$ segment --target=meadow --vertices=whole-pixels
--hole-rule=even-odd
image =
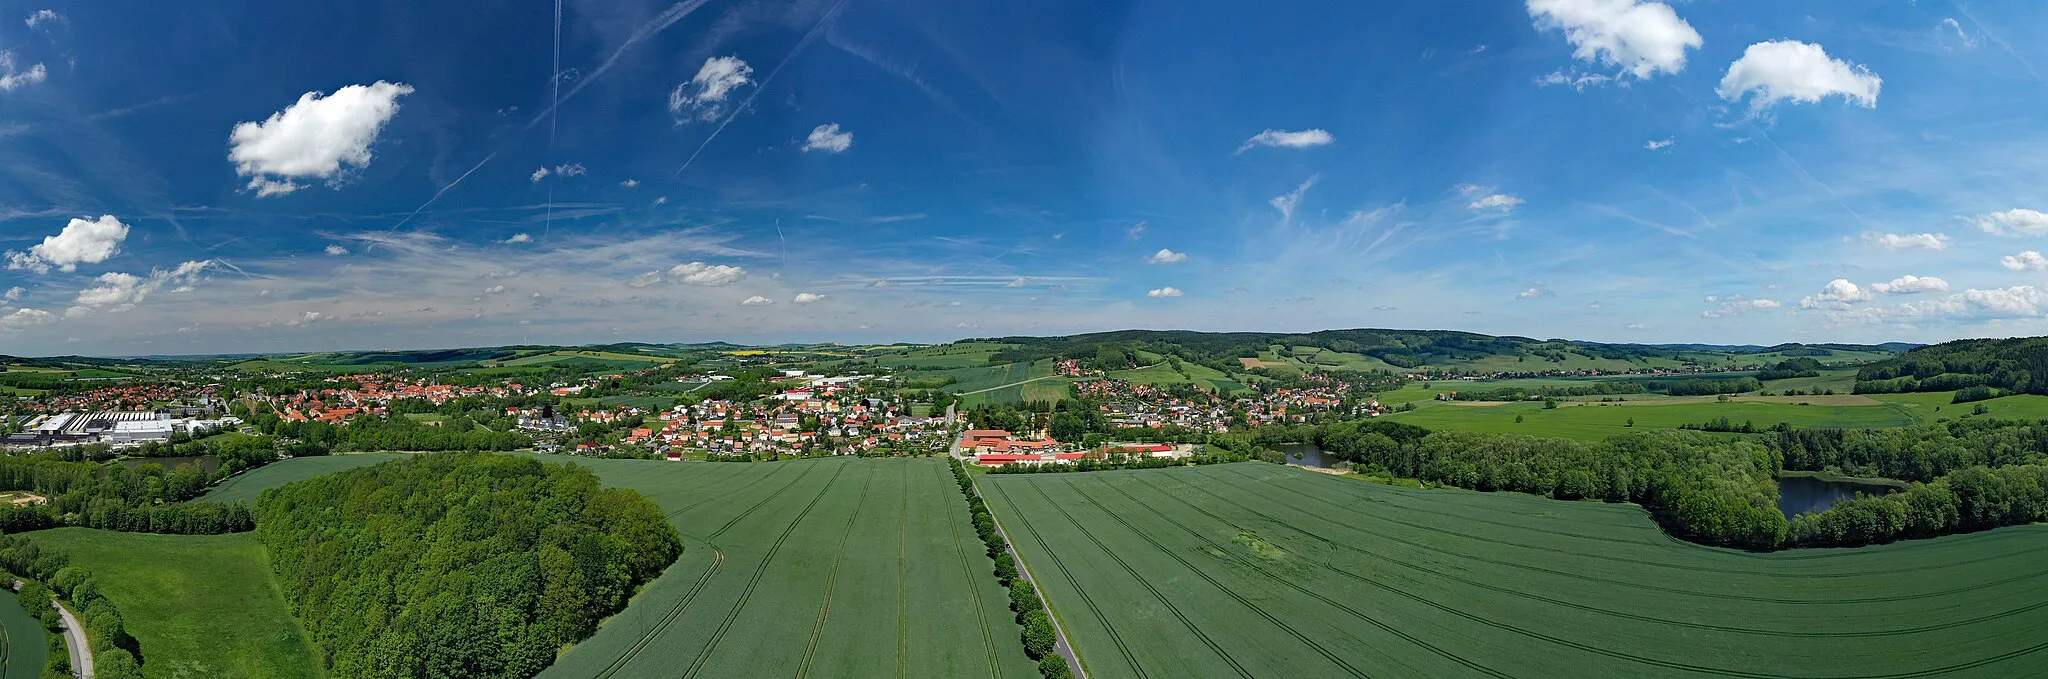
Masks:
[[[253,533],[201,536],[130,533],[77,528],[61,528],[27,534],[38,544],[66,552],[73,563],[92,570],[103,594],[120,609],[126,630],[136,638],[143,652],[146,676],[165,678],[204,677],[263,679],[324,677],[312,645],[291,615],[273,582],[264,550]]]
[[[234,501],[254,503],[262,490],[302,480],[403,457],[406,453],[353,453],[340,455],[294,458],[281,461],[241,473],[222,482],[200,498],[201,501]]]
[[[1547,409],[1539,402],[1488,403],[1466,402],[1432,405],[1386,416],[1396,421],[1431,429],[1522,434],[1596,440],[1629,432],[1632,428],[1669,428],[1700,424],[1726,417],[1734,426],[1749,423],[1760,429],[1783,422],[1798,428],[1872,428],[1910,426],[1922,422],[1917,413],[1901,406],[1874,401],[1861,405],[1844,405],[1824,397],[1733,397],[1725,403],[1706,397],[1618,403],[1561,402],[1557,408]]]
[[[48,650],[47,632],[38,619],[21,606],[12,591],[0,589],[0,679],[37,679],[41,677]]]
[[[983,492],[1064,626],[1091,677],[1282,676],[1467,677],[1990,677],[2039,676],[2048,670],[2048,643],[2036,631],[2048,621],[2048,570],[2036,557],[2048,544],[2048,526],[2036,525],[1854,549],[1751,553],[1704,547],[1669,538],[1637,507],[1463,491],[1397,488],[1258,462],[1176,469],[979,477]]]

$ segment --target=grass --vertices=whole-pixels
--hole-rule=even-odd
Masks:
[[[11,591],[0,587],[0,679],[40,679],[49,648],[48,633],[36,616],[25,609]]]
[[[1567,402],[1554,409],[1544,409],[1540,402],[1521,402],[1493,405],[1464,403],[1431,405],[1414,411],[1389,415],[1393,420],[1432,429],[1511,433],[1597,440],[1643,428],[1673,428],[1687,424],[1700,424],[1726,416],[1736,426],[1748,421],[1760,429],[1783,421],[1799,428],[1870,428],[1910,426],[1921,420],[1905,407],[1880,403],[1869,405],[1825,405],[1803,397],[1786,397],[1803,400],[1814,405],[1800,405],[1796,402],[1735,400],[1721,402],[1706,400],[1647,401],[1613,405],[1594,402]]]
[[[146,677],[242,677],[257,679],[324,676],[312,646],[289,612],[273,581],[263,548],[253,533],[207,536],[192,536],[128,533],[64,527],[30,534],[35,543],[67,552],[72,563],[92,570],[103,594],[119,608],[127,631],[137,639],[143,653]]]
[[[361,453],[287,459],[258,468],[227,479],[199,499],[206,501],[235,501],[253,503],[262,490],[293,482],[403,457],[406,453]]]
[[[1035,676],[990,565],[965,518],[966,507],[941,459],[868,460],[833,458],[764,464],[575,460],[594,469],[605,484],[634,488],[660,502],[685,540],[686,553],[591,638],[571,648],[542,676],[563,678],[781,676],[860,677]]]
[[[1927,420],[1952,419],[1975,417],[2010,419],[2048,419],[2048,396],[2027,394],[2001,397],[1977,402],[1957,404],[1953,403],[1954,391],[1899,394],[1873,394],[1870,398],[1902,407]],[[1982,404],[1988,411],[1982,415],[1972,415],[1977,404]]]
[[[1554,501],[1521,495],[1399,488],[1264,464],[1241,463],[1181,469],[981,477],[979,482],[1094,678],[1229,676],[1603,677],[1750,676],[2036,676],[2048,671],[2048,646],[2037,632],[2048,619],[2048,574],[2035,555],[2048,544],[2048,524],[1862,548],[1756,554],[1702,547],[1669,538],[1636,506]]]

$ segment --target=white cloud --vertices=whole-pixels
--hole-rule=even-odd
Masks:
[[[738,303],[742,306],[764,306],[774,304],[773,300],[768,298],[756,295],[748,298]]]
[[[1133,240],[1141,238],[1148,228],[1148,221],[1141,221],[1126,230],[1126,237]],[[1056,235],[1056,239],[1060,236]]]
[[[24,307],[0,317],[0,327],[22,327],[46,324],[55,320],[55,315],[45,311]]]
[[[708,58],[690,81],[679,84],[669,94],[668,109],[679,123],[695,120],[709,121],[717,119],[723,112],[728,95],[735,89],[752,83],[753,69],[744,61],[735,56]]]
[[[1845,279],[1833,279],[1820,292],[1802,299],[1799,303],[1801,309],[1845,309],[1849,304],[1870,300],[1870,292],[1860,288],[1852,282]]]
[[[1508,212],[1526,202],[1521,198],[1506,194],[1491,194],[1472,201],[1466,207],[1472,210],[1484,210],[1497,209],[1503,212]]]
[[[1739,316],[1752,311],[1776,309],[1783,307],[1779,301],[1771,299],[1753,299],[1740,296],[1721,298],[1714,296],[1707,296],[1706,301],[1712,303],[1716,302],[1720,304],[1715,308],[1701,312],[1701,318],[1722,318]]]
[[[853,136],[850,132],[842,131],[837,123],[816,126],[809,134],[802,150],[807,152],[816,150],[834,154],[846,151],[852,145]]]
[[[1649,78],[1660,72],[1676,75],[1684,68],[1687,50],[1700,48],[1703,38],[1669,6],[1660,2],[1646,2],[1635,0],[1527,0],[1527,9],[1539,30],[1560,30],[1574,47],[1573,56],[1579,60],[1619,68],[1621,73],[1639,80]]]
[[[662,205],[668,203],[668,198],[665,196],[659,196],[651,203],[654,205]]]
[[[620,182],[619,185],[626,188],[633,188],[638,186],[639,184],[638,180],[629,178]]]
[[[827,299],[827,295],[804,292],[800,292],[794,297],[793,302],[797,304],[809,304],[823,301]]]
[[[1258,146],[1300,149],[1331,144],[1335,138],[1328,131],[1321,129],[1309,129],[1298,131],[1288,131],[1273,129],[1267,129],[1245,141],[1235,152],[1239,154]]]
[[[1028,286],[1030,283],[1029,279],[1022,277],[1018,277],[1003,285],[1007,288],[1019,288]]]
[[[31,29],[36,28],[40,25],[47,22],[59,20],[63,17],[52,9],[42,9],[31,13],[25,20],[25,24]]]
[[[327,255],[334,256],[340,256],[349,254],[349,250],[341,245],[335,244],[330,244],[325,247],[324,251]]]
[[[1581,72],[1575,69],[1568,72],[1560,69],[1539,78],[1535,81],[1538,86],[1544,86],[1563,85],[1582,92],[1589,87],[1598,86],[1617,81],[1616,77],[1602,74]]]
[[[1148,291],[1147,296],[1153,298],[1164,298],[1179,297],[1183,296],[1183,291],[1177,288],[1168,286]]]
[[[503,241],[504,243],[511,244],[529,243],[534,239],[527,233],[521,232],[513,235]]]
[[[569,163],[554,167],[554,174],[562,177],[583,176],[587,174],[586,167],[579,163]]]
[[[1187,254],[1183,252],[1175,252],[1169,249],[1162,249],[1147,258],[1147,262],[1155,264],[1175,263],[1184,262],[1187,258]]]
[[[1675,141],[1670,138],[1659,140],[1652,140],[1645,143],[1643,147],[1647,150],[1655,151],[1670,147],[1674,145]]]
[[[725,265],[713,265],[702,262],[691,262],[675,266],[669,270],[668,275],[671,280],[688,285],[714,287],[723,286],[745,278],[747,272],[741,267]]]
[[[76,317],[104,308],[112,313],[130,310],[163,288],[175,286],[174,291],[186,290],[197,281],[198,276],[214,264],[211,260],[184,262],[172,270],[155,269],[146,277],[120,272],[108,272],[95,278],[96,285],[81,290],[66,315]]]
[[[1965,219],[1987,233],[2004,236],[2037,236],[2048,235],[2048,215],[2032,209],[2017,208],[2000,212],[1988,213]]]
[[[37,63],[18,71],[12,52],[0,49],[0,92],[8,92],[16,89],[41,83],[47,78],[48,72],[43,63]]]
[[[2002,256],[1999,263],[2006,268],[2015,271],[2035,271],[2048,269],[2048,257],[2037,251],[2027,250],[2014,255]]]
[[[0,302],[6,302],[10,303],[19,300],[25,291],[25,288],[17,286],[7,289],[4,293],[0,293]]]
[[[1839,95],[1852,103],[1868,108],[1876,106],[1882,79],[1864,67],[1829,57],[1820,45],[1788,40],[1754,43],[1730,66],[1716,91],[1724,100],[1737,101],[1749,95],[1751,110],[1758,111],[1780,102],[1816,103],[1829,96]]]
[[[2040,316],[2048,305],[2048,293],[2029,286],[2015,286],[2011,288],[1983,290],[1973,289],[1964,291],[1960,296],[1960,301],[1967,305],[1966,311],[1979,311],[1991,315],[2016,316]]]
[[[1460,183],[1453,188],[1462,196],[1468,197],[1486,193],[1491,191],[1493,187],[1479,185],[1470,183]]]
[[[1913,294],[1933,292],[1949,292],[1950,286],[1945,280],[1935,277],[1922,277],[1911,275],[1904,275],[1891,281],[1871,284],[1870,290],[1879,294]],[[2033,253],[2038,257],[2039,253]]]
[[[1953,240],[1943,233],[1900,234],[1882,234],[1868,231],[1861,236],[1865,243],[1889,250],[1923,249],[1936,251],[1945,250]]]
[[[531,183],[537,183],[541,181],[551,174],[550,168],[543,166],[536,169],[530,176]]]
[[[129,227],[111,215],[103,215],[96,220],[73,217],[57,235],[46,237],[26,253],[11,251],[5,253],[8,270],[28,270],[46,274],[53,267],[66,272],[75,271],[79,264],[94,264],[102,262],[119,253],[122,244],[129,232]]]
[[[483,293],[486,295],[496,295],[505,293],[507,289],[506,285],[498,284],[484,289]]]
[[[1547,297],[1551,296],[1555,294],[1552,290],[1539,284],[1528,288],[1520,292],[1515,296],[1519,299],[1531,299]]]
[[[1954,18],[1944,18],[1937,26],[1937,30],[1944,28],[1952,30],[1965,48],[1975,48],[1978,44],[1978,38],[1974,36],[1969,35]]]
[[[1306,192],[1310,188],[1319,180],[1319,175],[1312,175],[1303,182],[1293,191],[1270,199],[1269,204],[1281,213],[1283,226],[1291,224],[1294,213]]]
[[[634,288],[644,288],[660,282],[662,274],[658,271],[649,271],[637,275],[627,281],[626,286]]]
[[[378,81],[371,85],[348,85],[325,97],[318,91],[304,93],[296,103],[260,122],[240,122],[231,130],[229,159],[235,163],[237,175],[252,177],[246,188],[262,197],[288,194],[305,187],[292,180],[300,178],[320,178],[334,184],[344,179],[348,171],[364,168],[373,160],[370,148],[384,126],[398,113],[398,99],[415,91],[407,84]]]

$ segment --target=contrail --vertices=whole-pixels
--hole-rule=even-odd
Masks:
[[[850,0],[839,0],[804,37],[798,44],[761,82],[733,112],[726,117],[700,145],[673,175],[680,176],[725,127],[743,112],[747,110],[758,95],[765,90],[779,72],[820,35],[834,17],[847,5]]]
[[[469,176],[489,162],[497,155],[499,151],[494,151],[475,166],[452,182],[438,190],[430,199],[414,210],[392,228],[395,229],[403,226],[418,214],[436,201],[448,191],[458,185]]]
[[[529,122],[526,128],[530,129],[542,119],[553,114],[562,101],[572,98],[585,87],[612,68],[627,49],[655,35],[707,3],[709,0],[685,0],[672,6],[636,31],[601,64],[586,77],[582,78],[567,94]]]
[[[551,110],[559,106],[560,98],[559,88],[561,73],[560,61],[561,43],[562,1],[556,0],[554,19],[553,67],[551,73]],[[558,116],[549,116],[550,130],[546,162],[552,162],[558,127]],[[553,204],[552,199],[552,183],[547,190],[547,210],[544,223],[543,242],[551,230]]]

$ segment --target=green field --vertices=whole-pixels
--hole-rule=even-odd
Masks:
[[[199,499],[205,501],[236,501],[253,503],[262,490],[302,480],[403,457],[405,453],[360,453],[287,459],[239,474],[224,481]]]
[[[682,463],[624,460],[574,460],[593,468],[606,485],[634,488],[660,502],[685,540],[684,555],[591,638],[570,649],[542,676],[563,678],[792,676],[875,677],[1037,676],[1032,663],[1023,653],[1003,589],[998,587],[944,461],[933,459],[866,460],[835,458],[765,464]]]
[[[0,587],[0,679],[39,679],[48,653],[47,632],[38,619],[22,607],[12,591]]]
[[[1869,398],[1899,405],[1918,415],[1931,420],[1977,417],[2008,419],[2048,419],[2048,396],[2027,394],[2001,397],[1977,402],[1958,404],[1952,403],[1955,392],[1924,392],[1900,394],[1873,394]],[[1988,411],[1982,415],[1971,415],[1980,403]]]
[[[977,391],[999,387],[1032,378],[1053,376],[1053,368],[1050,360],[1041,360],[1036,362],[935,370],[921,370],[902,373],[905,379],[912,380],[939,377],[951,377],[954,381],[943,389],[956,393]]]
[[[1254,676],[1495,677],[2016,677],[2048,674],[2048,570],[2037,557],[2048,545],[2048,526],[2036,525],[1864,548],[1756,554],[1697,546],[1667,537],[1637,506],[1555,501],[1522,495],[1396,488],[1256,462],[1180,469],[979,477],[993,509],[1039,583],[1093,678]]]
[[[1014,345],[990,343],[970,343],[918,348],[906,351],[878,354],[857,363],[899,368],[925,370],[963,368],[986,366],[991,355]]]
[[[63,528],[27,534],[39,544],[65,551],[73,563],[92,570],[103,594],[119,608],[127,631],[139,641],[145,663],[145,676],[166,678],[207,677],[260,679],[323,676],[313,647],[291,615],[273,581],[263,548],[253,533],[209,536],[164,535]]]
[[[1688,424],[1700,424],[1726,416],[1736,426],[1748,421],[1759,429],[1783,422],[1799,428],[1872,428],[1910,426],[1921,421],[1918,412],[1895,404],[1827,405],[1824,397],[1785,397],[1811,403],[1743,401],[1716,402],[1709,397],[1658,401],[1635,401],[1619,404],[1567,402],[1554,409],[1545,409],[1540,402],[1519,402],[1495,405],[1470,403],[1438,404],[1389,415],[1392,420],[1431,429],[1522,434],[1598,440],[1631,431],[1628,422],[1633,419],[1635,428],[1673,428]],[[1518,415],[1525,421],[1514,422]]]

